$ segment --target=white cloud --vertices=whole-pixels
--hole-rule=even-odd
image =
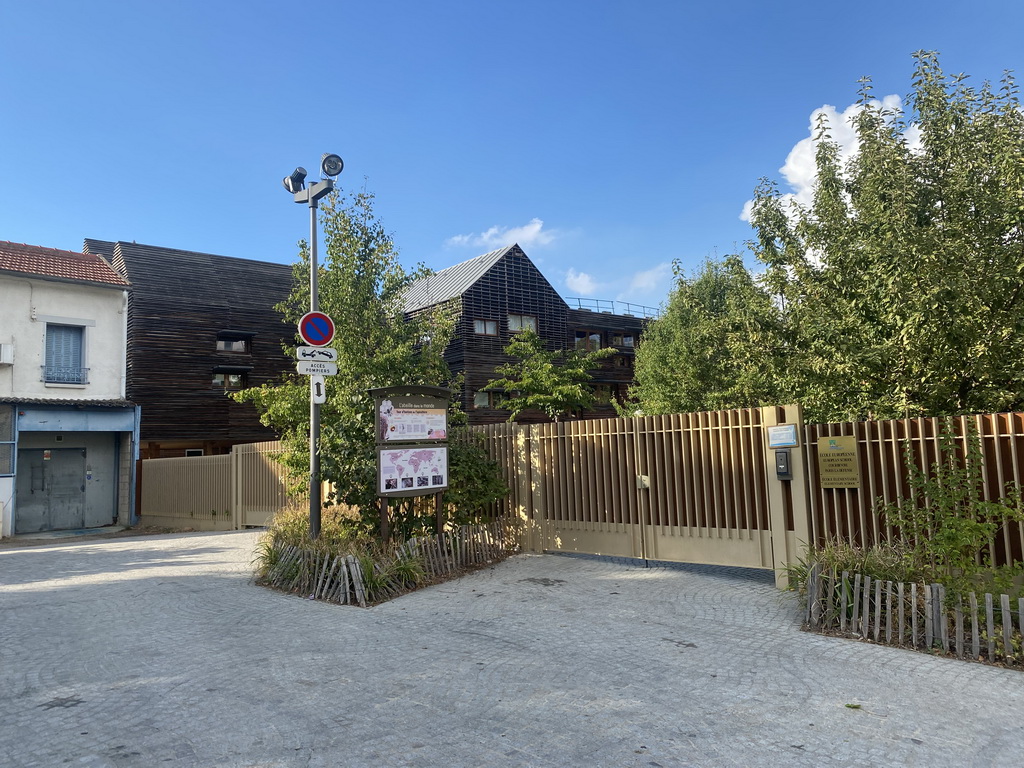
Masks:
[[[595,297],[602,287],[596,282],[592,276],[584,272],[578,272],[574,269],[570,267],[565,278],[565,284],[570,291],[579,296],[584,297]]]
[[[808,136],[799,141],[789,153],[780,172],[793,191],[782,196],[786,208],[792,201],[807,207],[812,203],[816,176],[815,156],[817,147],[816,133],[819,116],[825,115],[830,139],[839,146],[839,161],[842,166],[858,152],[858,144],[853,122],[863,107],[854,103],[841,112],[831,105],[824,105],[810,113]],[[872,105],[888,111],[900,111],[901,101],[899,95],[891,94],[878,101],[873,101]],[[920,131],[916,125],[912,125],[904,132],[909,148],[916,151],[920,146]],[[752,214],[753,200],[748,200],[743,207],[740,218],[749,222]]]
[[[518,227],[504,227],[496,225],[481,233],[472,233],[453,236],[446,240],[446,245],[454,247],[464,247],[469,246],[486,248],[492,250],[516,243],[525,248],[533,246],[542,246],[550,244],[558,234],[555,230],[545,230],[543,220],[534,217],[528,224]]]
[[[666,299],[672,283],[672,268],[670,263],[664,261],[649,269],[636,272],[629,279],[629,286],[617,296],[616,300],[638,303],[653,304],[659,304]]]

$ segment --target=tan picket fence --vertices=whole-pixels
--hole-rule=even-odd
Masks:
[[[232,453],[226,455],[177,458],[146,459],[141,462],[141,488],[140,517],[142,524],[172,527],[188,527],[200,530],[235,530],[266,525],[276,512],[291,503],[302,503],[302,498],[291,497],[285,469],[276,459],[284,449],[282,443],[274,441],[233,446]]]
[[[471,429],[502,470],[512,492],[490,510],[493,515],[521,520],[526,551],[560,551],[773,569],[781,585],[785,566],[798,561],[807,545],[836,539],[864,545],[899,535],[876,510],[876,502],[911,498],[902,451],[908,442],[923,469],[937,458],[941,419],[914,419],[804,425],[797,405],[531,425],[501,424]],[[142,461],[141,517],[144,523],[220,530],[265,525],[275,512],[291,502],[285,470],[275,459],[284,448],[277,442],[236,446],[230,455]],[[965,416],[953,420],[962,441],[973,423],[982,444],[985,498],[998,498],[1007,486],[1024,482],[1024,413]],[[817,439],[845,435],[856,437],[861,481],[858,488],[823,488],[817,465]],[[792,480],[778,480],[765,430],[782,423],[795,424],[802,446],[792,450]],[[1008,522],[989,546],[996,564],[1024,559],[1024,527]]]
[[[952,418],[923,418],[806,425],[804,447],[808,472],[808,511],[812,540],[819,543],[835,539],[865,546],[897,537],[899,532],[878,510],[878,503],[912,503],[904,450],[910,446],[917,468],[926,471],[938,460],[941,435],[945,423],[955,432],[961,462],[969,440],[976,440],[982,459],[981,497],[986,500],[1004,498],[1008,487],[1020,487],[1024,479],[1024,412],[963,416]],[[818,474],[817,449],[818,438],[852,436],[856,438],[861,483],[859,488],[823,488]],[[1024,560],[1024,526],[1007,520],[987,548],[992,561],[998,565]]]
[[[799,557],[801,545],[808,537],[804,484],[794,489],[774,477],[773,459],[764,434],[767,427],[800,420],[799,407],[790,406],[529,425],[506,424],[474,428],[484,437],[491,456],[501,465],[512,492],[496,511],[517,516],[525,523],[524,549],[535,551],[564,551],[637,558],[775,569],[781,578],[783,566]]]

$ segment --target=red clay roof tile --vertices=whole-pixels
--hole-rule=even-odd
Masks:
[[[99,256],[92,254],[87,254],[4,241],[0,241],[0,271],[15,272],[37,276],[123,287],[128,287],[129,283],[123,278]]]

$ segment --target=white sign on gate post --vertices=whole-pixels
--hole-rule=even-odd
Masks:
[[[317,404],[324,404],[326,400],[325,380],[323,376],[317,375],[310,376],[311,396],[311,402]]]

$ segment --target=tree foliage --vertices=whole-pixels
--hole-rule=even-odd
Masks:
[[[615,354],[615,349],[608,348],[590,351],[580,350],[548,350],[544,341],[536,332],[527,329],[514,335],[504,352],[518,361],[499,366],[495,371],[499,378],[490,381],[483,389],[493,391],[503,391],[509,395],[503,406],[511,411],[509,421],[513,421],[523,411],[531,409],[540,410],[556,422],[579,410],[588,408],[595,402],[596,396],[590,385],[590,371],[603,359]]]
[[[333,318],[338,332],[331,346],[338,352],[338,375],[326,378],[327,402],[321,406],[321,476],[336,489],[330,500],[360,508],[368,525],[376,522],[376,469],[373,404],[368,389],[401,384],[443,386],[453,384],[442,354],[453,332],[455,317],[443,309],[409,318],[404,315],[404,292],[412,282],[430,272],[422,266],[409,273],[401,266],[393,240],[373,213],[373,194],[364,191],[344,196],[334,193],[321,203],[321,223],[324,239],[323,255],[318,260],[318,295],[320,309]],[[292,374],[279,382],[239,392],[238,399],[256,404],[264,424],[275,428],[287,446],[285,460],[296,478],[308,480],[309,378]],[[469,447],[452,440],[450,484],[460,488],[462,505],[480,507],[500,497],[497,467]],[[279,307],[286,323],[295,324],[309,308],[309,252],[306,242],[300,242],[300,258],[294,269],[294,290]],[[465,423],[464,415],[454,402],[448,418],[452,428]]]
[[[831,419],[995,411],[1024,406],[1024,305],[1021,290],[1024,273],[1024,122],[1014,80],[1007,74],[997,92],[988,83],[975,90],[962,75],[946,77],[934,53],[919,52],[907,111],[888,111],[871,98],[870,80],[863,80],[854,126],[860,149],[845,165],[824,121],[820,123],[816,158],[817,182],[812,205],[786,207],[775,185],[764,182],[757,191],[752,220],[757,232],[755,254],[767,267],[766,284],[781,300],[789,333],[786,386],[816,418]]]
[[[638,351],[638,396],[644,409],[738,406],[778,399],[801,402],[809,419],[823,421],[1024,409],[1024,118],[1014,80],[1007,73],[999,86],[971,87],[964,75],[945,76],[934,53],[918,51],[912,87],[903,109],[891,110],[872,98],[871,81],[862,79],[854,125],[858,151],[845,161],[824,117],[817,123],[816,180],[812,203],[803,206],[766,180],[756,190],[751,220],[757,237],[750,245],[765,271],[754,280],[735,260],[707,267],[697,280],[679,283],[664,318],[654,324]],[[721,312],[707,311],[700,292],[724,282],[727,291],[737,295]],[[672,370],[674,360],[682,370],[674,382],[683,392],[672,401],[664,397],[673,380],[654,387],[655,369]],[[762,360],[742,343],[743,323],[761,312],[765,322],[753,329]],[[717,343],[724,351],[721,359],[706,348]],[[697,351],[680,351],[685,344],[697,345]]]
[[[677,262],[674,266],[675,283],[664,314],[648,326],[636,351],[634,381],[629,396],[647,413],[687,412],[749,406],[776,401],[779,395],[776,387],[777,367],[776,351],[779,343],[779,313],[770,296],[750,274],[738,256],[729,256],[720,262],[708,260],[697,274],[688,276]]]

